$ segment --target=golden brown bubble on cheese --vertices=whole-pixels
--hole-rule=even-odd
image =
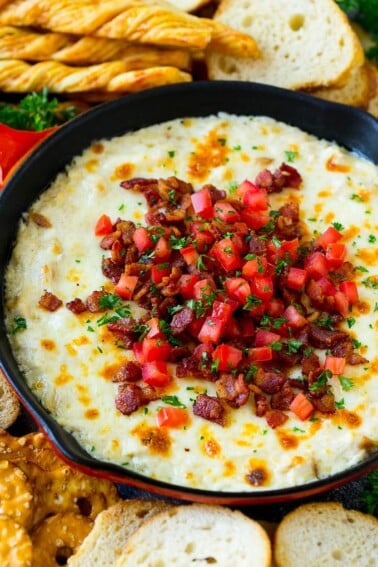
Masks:
[[[137,437],[143,446],[147,447],[151,453],[157,454],[161,456],[168,457],[170,453],[172,443],[169,432],[166,428],[152,427],[144,423],[140,423],[130,432]]]
[[[208,175],[211,168],[215,168],[224,164],[230,151],[226,144],[226,135],[219,130],[219,131],[215,129],[210,131],[204,140],[198,140],[195,144],[193,154],[190,156],[188,166],[188,174],[190,181],[204,181]]]

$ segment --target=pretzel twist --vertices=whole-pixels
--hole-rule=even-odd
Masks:
[[[187,70],[191,68],[191,56],[189,52],[181,49],[165,48],[143,45],[131,44],[123,40],[118,40],[88,36],[78,38],[72,35],[52,32],[42,33],[26,28],[20,28],[9,26],[0,27],[0,60],[7,59],[18,59],[30,61],[45,61],[50,59],[71,65],[77,65],[86,66],[111,61],[122,61],[127,64],[127,70],[132,70],[165,65],[176,67]]]
[[[21,93],[41,90],[43,87],[47,87],[51,93],[78,93],[96,91],[107,93],[122,93],[137,92],[148,88],[175,83],[191,81],[191,75],[176,68],[168,66],[154,67],[129,72],[125,63],[121,61],[108,62],[85,67],[71,67],[55,61],[46,61],[32,65],[20,60],[6,60],[0,62],[0,90],[6,92]]]
[[[224,24],[210,19],[197,17],[183,12],[168,4],[151,0],[53,0],[16,0],[0,8],[0,25],[9,26],[32,26],[64,33],[82,35],[93,35],[104,38],[121,39],[137,43],[202,50],[208,47],[226,54],[243,57],[258,57],[259,53],[257,44],[249,35],[230,28]]]

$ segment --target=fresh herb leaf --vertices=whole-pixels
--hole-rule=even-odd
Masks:
[[[11,334],[15,334],[26,329],[27,329],[27,322],[25,318],[21,317],[15,317],[13,320],[13,325],[11,329]]]
[[[20,101],[18,105],[13,105],[6,103],[0,103],[0,122],[17,129],[40,131],[60,124],[74,117],[77,113],[77,109],[73,106],[61,109],[57,98],[49,99],[48,89],[44,88],[40,93],[34,92],[27,95]]]
[[[186,408],[186,405],[182,403],[176,395],[166,395],[161,398],[163,402],[169,405],[176,407],[183,408],[183,409]]]

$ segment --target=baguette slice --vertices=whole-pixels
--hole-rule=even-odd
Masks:
[[[370,91],[370,73],[367,65],[365,64],[353,69],[346,84],[341,87],[331,87],[312,90],[312,94],[325,100],[336,102],[365,109],[366,109],[369,103]]]
[[[370,81],[370,97],[367,110],[370,113],[378,119],[378,67],[373,65],[369,65]]]
[[[260,50],[260,56],[257,60],[246,59],[242,60],[217,53],[210,49],[207,50],[207,61],[209,78],[253,81],[297,90],[325,86],[342,85],[347,81],[349,70],[363,62],[363,50],[345,15],[333,0],[258,0],[223,0],[214,16],[215,22],[222,22],[253,37]]]
[[[225,567],[269,567],[271,560],[271,546],[268,535],[260,525],[240,512],[217,506],[193,504],[173,507],[147,521],[130,537],[120,558],[115,565],[119,567],[137,566],[152,567],[173,565],[177,567],[188,567],[188,565],[204,566],[210,564],[214,564]]]
[[[286,516],[279,525],[275,534],[274,555],[277,567],[301,567],[305,564],[314,567],[373,567],[378,565],[378,519],[354,510],[347,510],[339,503],[313,503],[302,505]]]
[[[20,412],[20,404],[16,396],[8,383],[8,382],[1,370],[0,371],[0,429],[6,429],[12,425],[16,420]]]
[[[67,564],[70,567],[112,567],[121,554],[122,550],[131,534],[142,525],[142,523],[155,515],[164,511],[170,508],[170,504],[162,501],[136,500],[121,501],[102,512],[97,516],[92,530],[84,540],[75,554],[70,557]]]

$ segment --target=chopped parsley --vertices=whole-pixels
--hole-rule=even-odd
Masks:
[[[13,320],[13,324],[11,328],[11,334],[15,334],[19,332],[27,329],[27,322],[25,318],[21,317],[15,317]]]

